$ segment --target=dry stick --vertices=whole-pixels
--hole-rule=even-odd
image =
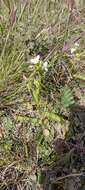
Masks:
[[[11,30],[13,30],[15,23],[14,21],[12,28],[9,28],[6,38],[5,42],[1,55],[1,60],[4,55],[7,43],[10,36]],[[26,1],[24,5],[20,15],[17,22],[19,22],[21,18],[26,6],[28,2]]]
[[[55,180],[52,181],[52,183],[57,183],[58,181],[63,180],[67,178],[74,177],[85,176],[85,173],[81,172],[82,173],[72,173],[65,176],[59,177]]]
[[[28,3],[28,1],[26,0],[24,4],[20,14],[18,19],[18,23],[19,22],[21,18],[26,7]]]
[[[40,31],[35,38],[35,40],[40,37],[40,35],[44,33],[49,31],[50,27],[46,28],[45,28]]]
[[[57,48],[56,45],[47,56],[44,60],[45,61],[50,57]]]
[[[1,56],[1,60],[2,58],[4,55],[4,54],[6,47],[10,34],[10,30],[11,32],[10,28],[7,34],[4,46],[2,50]]]
[[[42,1],[38,0],[37,0],[33,13],[32,17],[32,21],[31,21],[33,24],[36,18],[35,15],[37,9],[38,12],[38,8],[40,4]]]
[[[12,27],[9,28],[6,38],[4,46],[1,53],[1,57],[0,58],[2,59],[4,55],[6,48],[6,46],[8,42],[10,35],[10,34],[13,29],[15,25],[15,23],[14,21]],[[17,10],[16,8],[15,11]]]
[[[20,162],[22,160],[17,160],[19,161],[15,161],[8,165],[4,170],[1,175],[2,180],[4,180],[4,177],[8,169],[9,169],[15,165],[15,164]]]

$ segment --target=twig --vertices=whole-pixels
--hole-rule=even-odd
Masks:
[[[65,176],[59,177],[54,180],[52,180],[52,183],[57,183],[58,181],[63,180],[67,178],[74,177],[85,176],[85,173],[81,172],[82,173],[72,173]]]
[[[8,170],[9,169],[14,166],[17,162],[20,162],[20,160],[16,161],[15,161],[7,166],[2,173],[1,177],[2,179],[3,181],[4,179],[4,177],[6,173]]]

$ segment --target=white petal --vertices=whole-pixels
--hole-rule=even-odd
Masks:
[[[48,70],[48,68],[43,69],[47,72]]]
[[[47,68],[48,64],[48,62],[47,61],[43,63],[43,67]]]
[[[37,55],[37,56],[29,61],[33,64],[37,64],[39,62],[40,56],[41,55]]]
[[[71,54],[75,52],[76,50],[76,48],[71,48]]]
[[[41,55],[37,55],[36,57],[39,62],[40,56]]]
[[[34,60],[34,59],[30,59],[30,61],[33,65],[35,61]]]
[[[79,43],[76,42],[75,45],[77,47],[79,47]]]
[[[43,63],[43,69],[46,71],[48,71],[48,62],[47,61]]]

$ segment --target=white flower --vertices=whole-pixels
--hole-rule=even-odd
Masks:
[[[75,42],[75,47],[79,47],[79,43]]]
[[[37,64],[38,63],[40,59],[40,55],[38,55],[29,61],[33,64]]]
[[[47,73],[48,69],[48,62],[47,61],[43,63],[43,68]]]
[[[75,52],[78,48],[79,47],[79,43],[75,42],[74,46],[75,47],[71,48],[71,54]]]
[[[71,48],[71,54],[75,52],[76,50],[76,48]]]

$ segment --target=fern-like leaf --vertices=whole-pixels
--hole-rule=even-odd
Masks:
[[[71,89],[67,86],[66,86],[64,87],[63,87],[61,91],[62,91],[61,99],[61,103],[64,108],[68,108],[69,107],[75,103],[73,94]]]

